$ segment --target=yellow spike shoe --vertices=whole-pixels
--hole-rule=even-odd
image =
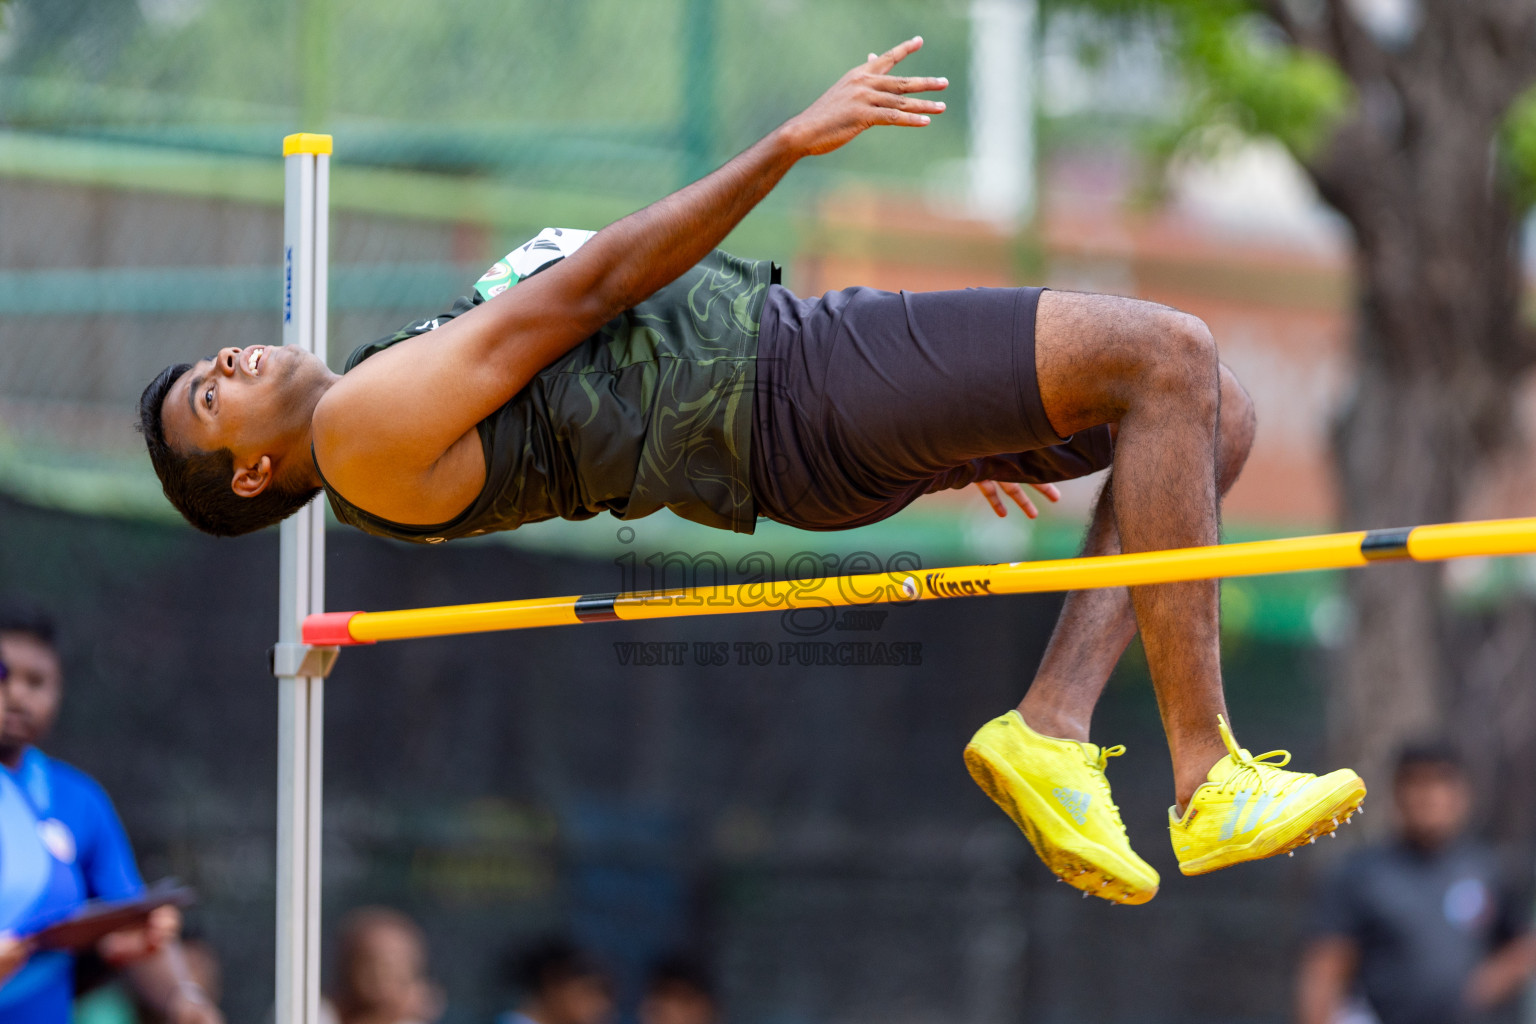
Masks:
[[[1281,770],[1291,759],[1287,751],[1272,751],[1256,757],[1238,746],[1224,718],[1218,717],[1219,730],[1228,752],[1208,773],[1208,781],[1196,790],[1182,818],[1170,807],[1170,838],[1183,875],[1197,875],[1291,851],[1337,829],[1358,810],[1367,792],[1364,783],[1356,773],[1345,768],[1320,776]]]
[[[1108,758],[1124,753],[1123,745],[1103,749],[1091,743],[1042,736],[1032,730],[1015,710],[984,724],[963,752],[972,779],[1018,824],[1043,862],[1061,879],[1084,892],[1116,903],[1141,904],[1153,898],[1159,887],[1159,874],[1132,851],[1104,772]]]

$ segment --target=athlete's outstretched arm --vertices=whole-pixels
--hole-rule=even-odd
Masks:
[[[717,246],[751,209],[756,206],[800,158],[834,151],[866,129],[881,124],[920,127],[945,108],[941,102],[912,98],[909,94],[945,89],[947,79],[890,76],[888,70],[923,44],[919,36],[851,70],[812,105],[714,173],[601,231],[568,261],[570,272],[607,301],[609,316],[638,303],[680,276]]]
[[[873,125],[923,126],[945,105],[910,95],[946,88],[947,79],[892,76],[888,72],[923,43],[915,37],[849,71],[811,106],[709,176],[601,230],[572,256],[428,334],[395,345],[352,370],[328,392],[314,415],[315,439],[331,481],[352,497],[374,480],[392,491],[412,473],[430,478],[443,459],[453,459],[472,446],[475,426],[518,392],[545,366],[597,331],[606,322],[676,279],[711,251],[802,157],[833,151]]]

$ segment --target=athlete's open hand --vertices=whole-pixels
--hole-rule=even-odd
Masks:
[[[1024,512],[1029,519],[1038,518],[1038,510],[1020,484],[1015,482],[986,480],[978,481],[975,485],[983,494],[999,517],[1005,517],[1008,512],[999,492],[1006,493]],[[1032,484],[1028,485],[1053,503],[1060,500],[1060,492],[1054,484]]]
[[[919,127],[929,124],[931,116],[944,112],[945,103],[915,98],[911,94],[946,89],[949,81],[945,78],[893,76],[889,73],[897,63],[923,46],[922,37],[914,37],[881,54],[871,54],[866,62],[852,69],[807,109],[785,124],[785,128],[800,155],[819,155],[838,149],[866,129],[876,125],[891,125]]]

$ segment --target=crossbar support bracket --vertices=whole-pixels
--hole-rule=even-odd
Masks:
[[[325,678],[329,676],[339,656],[339,648],[335,646],[318,646],[300,643],[278,642],[269,651],[269,666],[273,675],[277,677],[298,677]]]

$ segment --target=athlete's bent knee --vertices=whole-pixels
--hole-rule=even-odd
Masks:
[[[1217,350],[1214,336],[1201,318],[1175,310],[1163,308],[1156,313],[1153,333],[1156,338],[1150,376],[1157,387],[1176,390],[1197,399],[1208,398],[1213,412],[1218,400],[1219,380]]]
[[[1169,309],[1161,318],[1164,335],[1164,344],[1172,355],[1185,361],[1193,367],[1215,371],[1217,356],[1216,343],[1213,334],[1203,320],[1191,314]]]

